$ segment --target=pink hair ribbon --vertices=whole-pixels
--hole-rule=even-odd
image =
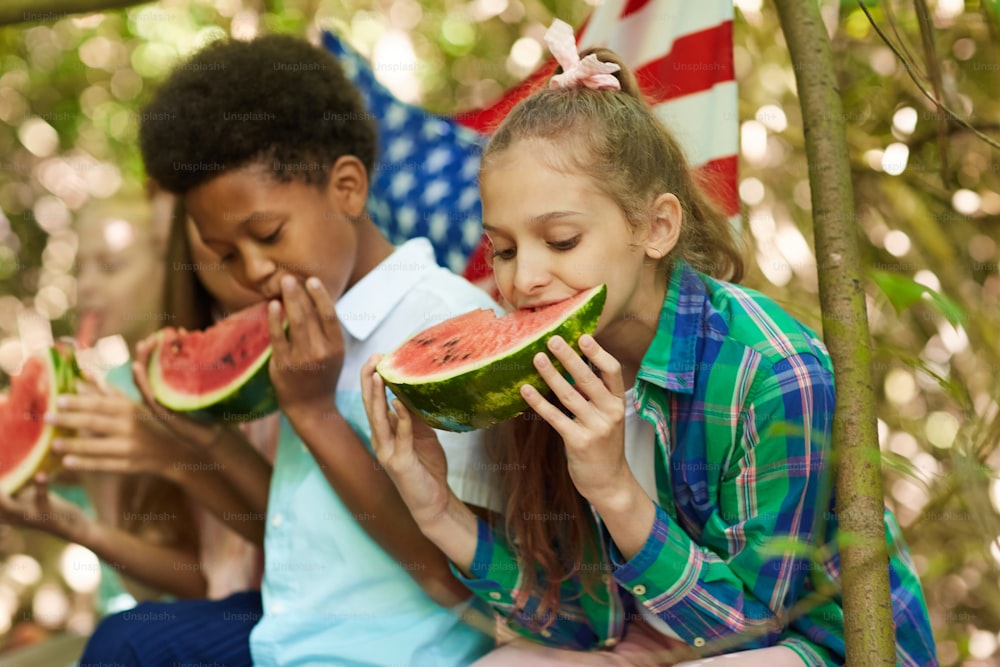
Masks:
[[[593,90],[608,89],[621,90],[620,81],[612,75],[621,68],[616,64],[599,61],[594,53],[580,60],[571,26],[560,19],[555,19],[543,38],[564,72],[553,77],[550,82],[551,88],[574,88],[584,86]]]

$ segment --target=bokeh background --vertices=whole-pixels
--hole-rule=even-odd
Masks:
[[[1000,419],[997,402],[1000,374],[1000,272],[1000,151],[957,123],[939,123],[941,112],[920,92],[898,56],[875,31],[856,2],[821,2],[830,33],[843,97],[866,276],[886,499],[901,521],[925,586],[942,665],[996,665],[1000,659]],[[39,334],[69,335],[75,329],[75,213],[90,200],[141,187],[144,178],[137,146],[138,111],[170,67],[209,41],[229,35],[243,40],[265,32],[288,32],[317,40],[321,30],[334,30],[373,60],[378,77],[402,99],[445,114],[487,104],[532,71],[546,56],[541,36],[554,16],[578,26],[592,7],[582,0],[431,0],[166,0],[122,9],[75,13],[27,12],[28,21],[0,27],[0,389],[23,362],[24,342]],[[736,0],[735,65],[739,86],[740,186],[744,225],[752,232],[755,262],[748,284],[770,294],[808,325],[821,329],[807,169],[793,69],[773,6],[758,0]],[[90,631],[99,569],[92,552],[43,535],[0,525],[0,634],[10,645],[37,634]],[[979,131],[1000,141],[1000,14],[994,1],[927,0],[933,22],[934,54],[946,105]],[[869,2],[874,18],[923,83],[931,58],[922,46],[914,2]],[[78,8],[95,7],[98,0],[79,0]]]

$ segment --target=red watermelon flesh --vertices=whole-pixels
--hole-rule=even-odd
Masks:
[[[559,335],[576,350],[580,335],[595,332],[606,298],[606,286],[599,285],[558,303],[535,310],[519,310],[498,318],[492,311],[480,309],[442,322],[417,334],[379,362],[376,369],[389,387],[406,406],[433,427],[454,431],[464,431],[484,427],[515,417],[528,407],[520,393],[521,385],[530,384],[544,392],[549,388],[534,368],[533,359],[538,352],[547,352],[547,339]]]
[[[3,443],[0,449],[0,492],[12,493],[35,474],[48,452],[55,429],[44,422],[44,415],[54,408],[54,401],[58,393],[56,373],[45,357],[31,357],[24,364],[20,373],[12,377],[9,394],[0,396],[0,431],[3,435]]]
[[[158,401],[173,410],[202,412],[207,416],[226,421],[250,421],[277,410],[277,403],[268,377],[268,364],[271,354],[271,344],[268,326],[267,302],[262,302],[233,314],[203,331],[182,332],[172,328],[159,331],[157,346],[150,360],[149,377],[154,394]]]
[[[498,318],[492,310],[481,309],[452,318],[433,326],[414,337],[394,353],[393,369],[402,375],[419,374],[426,381],[432,380],[437,374],[450,375],[465,368],[474,368],[482,365],[484,359],[490,359],[509,350],[527,337],[548,329],[552,323],[577,310],[592,295],[590,289],[573,297],[537,310],[517,310]]]

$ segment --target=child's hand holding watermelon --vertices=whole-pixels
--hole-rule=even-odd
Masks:
[[[53,442],[53,451],[63,455],[63,467],[72,470],[135,474],[150,473],[170,478],[178,471],[186,469],[184,463],[194,463],[196,456],[193,449],[176,444],[182,441],[165,424],[172,419],[171,415],[154,416],[147,408],[136,403],[119,391],[78,382],[78,395],[62,395],[59,400],[59,411],[53,416],[54,424],[64,429],[77,432],[76,436],[59,438]]]
[[[475,555],[476,541],[476,517],[451,490],[447,482],[447,462],[444,450],[434,431],[419,419],[415,419],[398,398],[393,400],[394,412],[387,404],[385,382],[374,370],[381,356],[376,354],[363,365],[361,373],[362,394],[367,416],[372,428],[371,442],[379,462],[383,466],[422,532],[435,542],[450,559],[463,569],[468,569]],[[456,522],[462,526],[462,530],[455,530]]]
[[[299,415],[322,414],[334,408],[332,391],[342,368],[344,352],[344,342],[332,300],[320,280],[314,277],[305,281],[305,287],[289,275],[285,275],[281,282],[283,308],[276,301],[270,304],[268,314],[273,353],[270,363],[270,376],[282,410],[294,422]],[[286,319],[282,321],[282,309]]]

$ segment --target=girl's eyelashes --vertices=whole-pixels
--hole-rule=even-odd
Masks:
[[[548,242],[548,245],[554,249],[561,251],[569,250],[576,246],[580,240],[580,236],[578,235],[565,240]]]
[[[578,235],[568,239],[557,241],[550,241],[546,244],[555,251],[563,252],[573,249],[579,242],[581,236]],[[516,254],[516,248],[498,249],[494,246],[492,255],[494,259],[507,260],[513,259]]]

